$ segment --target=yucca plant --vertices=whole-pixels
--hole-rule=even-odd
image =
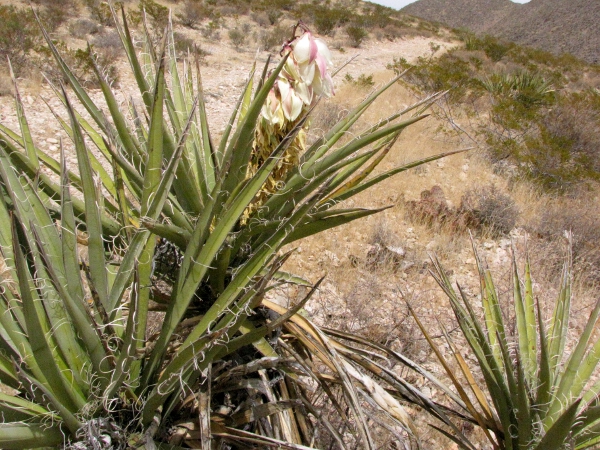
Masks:
[[[428,372],[394,352],[359,338],[319,328],[298,312],[319,284],[291,311],[265,300],[267,291],[285,282],[308,283],[280,269],[290,254],[281,252],[284,245],[382,210],[333,208],[338,203],[391,176],[438,157],[428,158],[369,177],[405,127],[425,117],[418,114],[396,124],[398,119],[427,105],[429,98],[366,129],[349,142],[339,143],[368,107],[396,80],[373,93],[315,143],[306,149],[302,135],[317,96],[331,90],[326,46],[301,28],[286,45],[281,62],[273,69],[266,65],[255,89],[252,73],[218,145],[214,144],[208,127],[197,60],[176,60],[172,31],[166,30],[161,47],[156,51],[146,31],[139,57],[122,10],[122,24],[111,10],[141,95],[141,107],[132,101],[129,111],[122,111],[100,67],[94,66],[106,103],[105,109],[93,102],[46,34],[47,42],[69,87],[54,87],[66,109],[66,117],[53,111],[74,145],[79,170],[69,170],[64,153],[57,161],[34,144],[17,90],[16,101],[21,133],[0,125],[0,246],[7,269],[0,297],[0,381],[12,389],[12,394],[0,394],[0,448],[68,447],[73,448],[245,448],[249,446],[296,448],[318,447],[322,435],[342,449],[350,442],[365,448],[375,448],[365,408],[379,408],[410,437],[414,429],[399,400],[416,403],[449,426],[461,442],[466,441],[441,408],[388,369],[387,360],[403,363],[439,384]],[[183,254],[172,285],[160,290],[153,284],[157,236],[173,244]],[[160,332],[149,333],[149,316],[153,309],[162,314]],[[346,425],[340,429],[329,421],[327,411],[332,410]]]
[[[494,96],[501,98],[511,98],[521,103],[527,107],[537,106],[547,104],[552,101],[555,89],[551,82],[545,79],[540,74],[522,70],[513,74],[501,73],[495,73],[488,77],[485,77],[481,82],[484,89]]]
[[[571,262],[570,250],[565,262],[558,296],[548,326],[539,302],[535,301],[530,265],[526,262],[524,275],[519,274],[513,252],[513,305],[516,324],[514,336],[503,318],[510,313],[502,311],[497,290],[490,272],[476,254],[481,284],[482,320],[465,293],[458,285],[458,294],[438,260],[434,259],[434,276],[448,297],[463,335],[477,360],[477,370],[472,370],[447,332],[442,331],[459,370],[455,371],[422,324],[418,323],[471,415],[482,429],[494,449],[533,449],[538,450],[595,448],[600,442],[600,383],[596,369],[600,358],[600,339],[597,335],[600,301],[597,302],[577,342],[567,343],[571,302]],[[476,374],[483,376],[485,389],[478,387]],[[467,383],[460,381],[458,373],[462,373]]]

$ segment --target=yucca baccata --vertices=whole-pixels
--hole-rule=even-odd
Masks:
[[[596,369],[600,360],[600,339],[597,335],[600,301],[597,301],[577,342],[569,353],[567,343],[571,304],[571,258],[569,248],[553,313],[548,326],[540,305],[535,299],[529,261],[526,262],[524,276],[519,274],[513,252],[513,304],[516,323],[514,336],[509,332],[491,274],[475,251],[481,284],[481,298],[484,316],[483,323],[460,285],[456,293],[448,276],[438,261],[434,259],[434,276],[448,297],[463,335],[476,358],[478,371],[484,379],[487,395],[476,383],[474,373],[446,331],[444,335],[460,371],[452,370],[449,363],[422,324],[417,321],[464,403],[464,408],[482,430],[494,449],[523,449],[546,450],[596,448],[600,440],[600,384]],[[460,372],[466,382],[460,382]]]
[[[287,44],[282,61],[272,70],[266,65],[256,89],[252,73],[218,145],[213,144],[206,116],[197,60],[184,59],[182,71],[176,58],[172,33],[168,29],[158,51],[146,32],[139,58],[126,22],[112,12],[140,93],[141,111],[132,103],[128,112],[121,111],[101,68],[95,67],[107,109],[97,106],[64,62],[48,35],[46,40],[70,89],[55,87],[69,117],[56,116],[74,144],[79,173],[68,170],[64,154],[58,162],[35,145],[17,92],[20,134],[0,125],[0,174],[3,188],[0,206],[0,244],[7,269],[0,297],[0,381],[13,389],[13,395],[0,394],[0,448],[68,447],[75,448],[224,448],[248,445],[290,448],[319,447],[319,435],[342,448],[350,441],[365,448],[374,448],[364,405],[384,410],[390,420],[412,434],[410,422],[398,399],[417,403],[459,433],[439,407],[387,368],[387,359],[407,365],[436,382],[426,371],[394,352],[354,336],[320,329],[297,312],[318,286],[290,311],[264,299],[266,292],[281,283],[305,282],[280,270],[289,255],[279,252],[284,245],[381,210],[333,208],[336,204],[392,176],[443,154],[369,177],[404,128],[425,117],[419,114],[397,124],[397,120],[429,103],[429,98],[358,133],[351,142],[337,144],[374,100],[397,80],[378,89],[308,149],[300,137],[316,99],[309,98],[294,70],[307,62],[294,53],[295,46],[309,40],[308,64],[315,64],[325,84],[328,69],[317,61],[314,50],[326,51],[303,31]],[[157,236],[170,241],[184,254],[171,291],[157,292],[151,281]],[[285,121],[266,155],[261,152],[260,132],[269,113],[281,106]],[[164,314],[159,333],[148,335],[148,317],[152,308]],[[342,431],[328,421],[327,408],[334,410],[347,425]],[[287,105],[286,85],[302,95]],[[77,111],[71,97],[86,111],[89,120]],[[83,258],[79,241],[85,242]]]

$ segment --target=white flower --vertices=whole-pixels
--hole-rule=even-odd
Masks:
[[[315,37],[306,29],[301,35],[297,37],[286,46],[289,56],[285,66],[279,75],[262,109],[262,116],[272,124],[283,124],[285,120],[293,122],[300,116],[304,108],[311,105],[315,95],[329,97],[334,94],[333,83],[328,70],[332,65],[331,54],[324,41]]]

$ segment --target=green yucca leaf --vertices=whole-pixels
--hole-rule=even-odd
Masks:
[[[50,412],[40,405],[12,395],[8,395],[4,393],[0,393],[0,413],[2,414],[4,422],[17,422],[29,420],[43,416],[50,417]]]
[[[357,106],[345,117],[335,125],[322,137],[318,139],[311,146],[300,158],[299,167],[303,167],[307,164],[311,165],[326,154],[346,133],[354,124],[372,103],[384,92],[396,83],[402,76],[398,76],[393,79],[371,94]]]
[[[104,96],[108,108],[120,140],[120,143],[125,153],[132,159],[141,152],[139,144],[135,142],[134,137],[128,128],[126,121],[118,106],[117,101],[112,90],[104,78],[93,57],[90,57],[92,65]],[[88,46],[88,49],[91,55],[91,50]]]
[[[116,276],[110,293],[109,302],[110,306],[114,312],[117,304],[127,287],[135,264],[140,260],[140,256],[144,250],[150,238],[150,231],[142,230],[138,230],[130,243],[129,248],[124,257]],[[158,185],[149,200],[151,202],[146,213],[146,220],[151,221],[157,220],[165,202],[176,174],[176,168],[180,160],[181,155],[184,149],[185,142],[191,123],[195,108],[192,108],[191,114],[188,119],[186,127],[175,152],[169,161],[167,166],[162,174]],[[152,255],[146,259],[150,264]],[[141,325],[140,327],[138,333],[141,333]]]
[[[105,134],[111,135],[110,131],[110,126],[104,115],[91,99],[77,78],[70,69],[61,56],[49,35],[41,24],[40,18],[36,15],[36,17],[44,38],[61,71],[68,81],[76,96],[89,113],[94,120]]]
[[[570,405],[546,431],[544,436],[534,450],[551,450],[563,448],[566,441],[570,434],[575,420],[577,416],[577,411],[582,400],[578,399]]]
[[[540,362],[538,387],[536,394],[536,406],[541,416],[545,415],[551,400],[551,390],[553,386],[553,375],[551,367],[547,334],[541,309],[539,302],[538,301],[537,306],[538,329],[540,354],[539,359]]]
[[[48,426],[48,424],[28,423],[19,422],[17,423],[0,423],[0,445],[3,449],[10,450],[15,450],[46,447],[55,447],[64,444],[65,438],[63,430],[56,426]]]
[[[223,156],[224,164],[228,165],[227,176],[223,185],[223,191],[231,193],[245,179],[248,163],[251,154],[254,137],[254,131],[263,105],[269,92],[288,59],[285,55],[257,93],[249,106],[244,116],[240,121]],[[244,91],[241,99],[240,112],[243,104],[243,100],[246,96]],[[251,84],[252,73],[247,83]]]
[[[526,271],[525,294],[523,295],[521,284],[521,280],[517,270],[516,262],[513,251],[513,278],[515,309],[515,314],[517,325],[518,334],[519,352],[521,359],[523,373],[526,379],[528,389],[536,388],[537,356],[536,347],[537,345],[535,333],[536,326],[535,315],[532,295],[530,289],[530,274]]]
[[[123,6],[121,7],[122,27],[121,29],[121,23],[117,18],[117,14],[112,3],[109,3],[115,26],[120,36],[133,73],[147,110],[150,111],[152,104],[151,90],[138,59],[131,34],[128,26],[125,14],[125,10]]]
[[[10,74],[13,81],[17,116],[21,131],[23,143],[27,155],[33,166],[39,171],[39,163],[36,149],[34,145],[29,126],[26,119],[18,87],[10,60],[8,61]]]
[[[391,208],[391,206],[387,206],[382,208],[367,210],[369,209],[356,209],[347,211],[343,210],[336,210],[319,213],[309,216],[308,221],[297,226],[284,241],[286,243],[291,243],[304,238],[324,231],[333,228],[349,223],[355,220],[369,216],[385,210]]]
[[[445,157],[464,152],[465,150],[458,150],[444,153],[414,161],[405,165],[392,169],[376,176],[353,187],[349,187],[349,189],[334,196],[333,199],[337,201],[342,201],[352,197],[365,190],[393,176],[406,171],[410,169]]]
[[[231,230],[263,184],[277,162],[278,157],[294,137],[290,136],[280,144],[271,157],[244,186],[236,196],[232,196],[230,201],[224,207],[223,214],[217,218],[213,229],[209,236],[203,232],[206,242],[200,249],[198,245],[188,246],[181,270],[186,275],[188,257],[198,248],[200,252],[193,258],[194,262],[190,270],[195,272],[192,276],[180,277],[184,282],[179,281],[173,295],[173,300],[169,306],[159,340],[154,348],[152,361],[158,361],[164,351],[173,331],[183,315],[193,297],[198,286]],[[214,318],[208,314],[205,316],[209,324]],[[210,221],[205,223],[208,230]],[[203,235],[195,235],[200,239]],[[148,366],[153,368],[153,363]]]
[[[549,329],[548,343],[551,368],[556,376],[565,346],[571,303],[571,297],[570,274],[571,262],[569,258],[564,265],[561,286],[550,324]]]
[[[77,392],[79,386],[72,386],[59,365],[59,361],[55,360],[57,354],[51,347],[53,340],[49,340],[45,333],[49,333],[49,328],[45,314],[38,298],[33,297],[35,288],[19,243],[17,224],[14,225],[13,232],[13,249],[20,291],[27,331],[28,339],[31,344],[31,354],[27,360],[28,366],[32,368],[36,377],[48,383],[57,399],[60,404],[69,411],[75,412],[85,404],[81,392]]]
[[[81,130],[73,109],[68,100],[66,92],[62,91],[67,103],[67,110],[70,117],[80,176],[82,181],[83,192],[85,201],[85,221],[88,234],[88,242],[89,262],[91,277],[94,283],[94,287],[105,310],[109,310],[108,296],[109,288],[105,265],[104,251],[104,243],[102,237],[102,227],[101,218],[102,214],[99,208],[99,197],[94,180],[94,173],[90,163],[89,154],[85,144]]]
[[[577,345],[571,354],[560,379],[557,391],[553,395],[553,400],[548,412],[548,416],[551,416],[564,408],[565,404],[569,404],[574,399],[580,396],[581,392],[593,375],[595,369],[600,359],[600,338],[590,349],[591,339],[597,324],[598,318],[600,314],[600,301],[598,301],[591,313],[585,328],[583,332],[580,336]],[[589,350],[586,358],[586,352]]]
[[[164,130],[164,120],[163,113],[165,89],[164,73],[165,69],[165,48],[166,42],[163,41],[157,72],[156,81],[154,88],[153,101],[150,119],[150,125],[148,139],[148,155],[145,164],[143,188],[141,202],[141,212],[142,216],[147,214],[149,204],[160,181],[163,158]]]
[[[214,188],[215,184],[215,175],[219,170],[215,153],[215,149],[211,138],[211,134],[209,129],[204,98],[204,92],[200,75],[199,58],[196,54],[195,62],[197,81],[197,95],[199,100],[198,107],[198,116],[200,123],[200,138],[194,140],[196,153],[196,159],[199,167],[197,171],[200,179],[200,189],[203,194],[203,204],[207,196]],[[192,79],[191,74],[188,78]]]
[[[449,298],[463,334],[476,357],[501,425],[500,429],[491,428],[498,439],[499,448],[524,449],[563,448],[569,442],[576,442],[576,448],[586,448],[595,444],[600,428],[600,411],[597,407],[597,395],[600,390],[600,383],[588,386],[600,358],[600,341],[592,339],[600,314],[600,301],[596,304],[577,344],[568,357],[566,364],[562,365],[570,303],[570,257],[566,258],[560,289],[553,316],[551,336],[553,341],[549,343],[540,304],[534,305],[529,261],[526,263],[524,283],[516,268],[516,257],[512,257],[513,296],[517,328],[518,345],[514,354],[510,354],[508,338],[501,333],[501,312],[497,303],[497,295],[490,272],[483,269],[480,259],[476,257],[481,277],[482,300],[485,312],[486,335],[482,330],[477,316],[472,309],[466,296],[459,300],[439,263],[434,259],[434,276]],[[490,327],[496,331],[495,342],[501,358],[501,366],[492,351]],[[475,419],[480,413],[471,414]],[[492,445],[496,445],[489,436]]]

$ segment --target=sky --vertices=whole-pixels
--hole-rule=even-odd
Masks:
[[[369,0],[369,1],[397,9],[400,9],[405,6],[418,0]],[[517,3],[526,3],[530,0],[511,0]]]

